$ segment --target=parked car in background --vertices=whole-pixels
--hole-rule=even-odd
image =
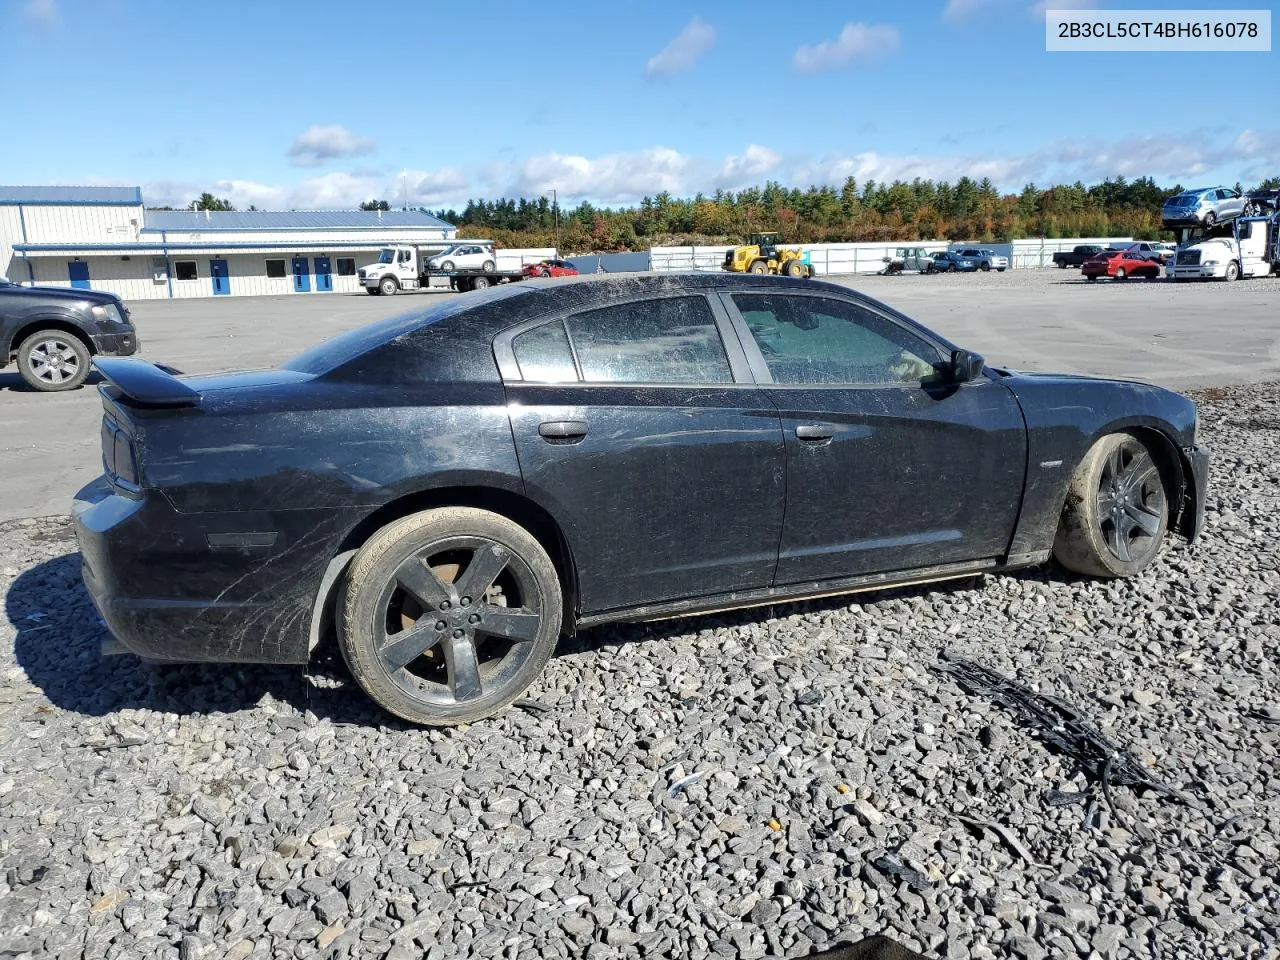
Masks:
[[[490,273],[496,271],[496,256],[493,247],[485,244],[460,243],[434,256],[427,261],[426,265],[429,270],[438,270],[448,272],[456,270],[471,270],[478,269]]]
[[[1245,216],[1250,216],[1258,214],[1273,214],[1280,209],[1280,189],[1260,189],[1246,195]]]
[[[993,250],[982,248],[964,248],[959,251],[959,256],[977,261],[979,271],[987,272],[992,269],[1002,272],[1008,268],[1009,260],[1005,256],[996,254]]]
[[[1127,245],[1124,249],[1138,254],[1161,264],[1168,262],[1176,252],[1174,245],[1156,241],[1140,241]]]
[[[1159,278],[1162,269],[1159,263],[1139,253],[1127,250],[1105,250],[1086,261],[1081,268],[1082,273],[1090,282],[1103,276],[1124,280],[1134,276],[1146,278]]]
[[[943,251],[933,255],[931,269],[927,272],[973,272],[979,270],[978,260],[968,257],[961,256],[958,251]]]
[[[70,390],[82,386],[90,371],[93,356],[131,356],[140,348],[128,307],[117,295],[103,291],[47,287],[22,287],[0,277],[0,368],[15,361],[23,380],[37,391],[50,392]]]
[[[576,276],[580,273],[575,266],[567,261],[559,259],[552,259],[530,264],[525,264],[522,270],[525,277],[551,277]]]
[[[1235,189],[1224,187],[1185,190],[1166,201],[1162,209],[1162,218],[1166,226],[1211,226],[1218,222],[1233,219],[1243,214],[1246,202],[1244,197]]]
[[[904,247],[895,249],[894,254],[881,257],[886,266],[878,272],[883,275],[899,275],[903,273],[928,273],[933,271],[933,258],[923,247]]]
[[[392,714],[420,724],[464,724],[503,711],[541,674],[563,634],[610,622],[656,619],[965,577],[1044,563],[1052,556],[1079,575],[1132,578],[1155,563],[1170,533],[1196,539],[1205,513],[1208,453],[1198,445],[1196,403],[1155,385],[987,368],[981,357],[848,287],[818,281],[719,273],[569,279],[555,284],[517,283],[448,300],[339,335],[273,369],[180,379],[143,360],[103,360],[103,475],[76,494],[74,521],[87,593],[122,646],[152,660],[304,663],[332,637],[360,687]]]
[[[1053,263],[1062,269],[1082,266],[1087,260],[1101,252],[1103,248],[1099,245],[1093,244],[1075,246],[1072,251],[1060,251],[1053,253],[1052,258]]]

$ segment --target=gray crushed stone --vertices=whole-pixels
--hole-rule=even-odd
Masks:
[[[1052,568],[971,582],[678,622],[596,629],[566,643],[528,697],[552,710],[517,709],[466,729],[430,732],[397,724],[368,703],[332,657],[304,670],[248,666],[151,668],[131,657],[99,658],[103,631],[80,583],[74,541],[64,518],[18,520],[0,530],[0,957],[244,959],[274,957],[795,957],[879,931],[940,958],[1275,957],[1280,920],[1277,755],[1280,749],[1280,384],[1202,392],[1203,435],[1216,455],[1205,539],[1193,549],[1174,541],[1154,569],[1129,582],[1094,583]],[[1097,828],[1085,828],[1080,805],[1047,806],[1041,792],[1085,790],[1085,781],[1002,713],[926,669],[943,646],[965,653],[1025,683],[1083,706],[1102,730],[1192,799],[1185,805],[1118,787]]]

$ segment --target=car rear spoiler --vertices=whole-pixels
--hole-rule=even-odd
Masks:
[[[98,358],[93,359],[93,364],[113,387],[135,404],[149,406],[195,406],[201,401],[200,393],[173,375],[179,371],[136,358]]]

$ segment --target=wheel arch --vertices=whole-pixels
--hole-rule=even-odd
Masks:
[[[95,356],[98,352],[92,338],[80,325],[64,317],[46,315],[33,319],[26,319],[13,332],[11,340],[4,348],[6,360],[16,352],[24,340],[31,335],[42,330],[58,330],[73,336],[81,342],[89,352],[90,356]]]
[[[532,534],[549,556],[560,580],[563,600],[562,631],[572,634],[575,630],[579,591],[575,555],[561,525],[547,509],[523,494],[496,486],[468,484],[430,488],[405,494],[379,506],[360,520],[340,541],[324,572],[313,604],[307,650],[312,651],[327,637],[333,636],[336,629],[335,605],[343,575],[361,546],[380,529],[404,517],[438,507],[461,506],[485,509],[513,521]]]
[[[1187,456],[1178,443],[1172,425],[1147,417],[1113,421],[1097,431],[1072,465],[1072,474],[1086,453],[1103,437],[1117,433],[1129,433],[1142,440],[1152,453],[1166,490],[1169,529],[1186,536],[1194,526],[1194,492],[1190,488],[1194,475]]]

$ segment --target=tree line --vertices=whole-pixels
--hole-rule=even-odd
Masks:
[[[561,208],[546,197],[469,201],[462,210],[418,208],[459,227],[458,237],[488,238],[508,248],[557,246],[565,253],[641,250],[657,244],[725,244],[742,242],[749,233],[776,231],[784,243],[878,241],[965,240],[990,243],[1014,239],[1128,236],[1146,240],[1174,238],[1160,226],[1162,203],[1185,188],[1180,184],[1161,188],[1151,177],[1106,179],[1089,187],[1080,182],[1043,188],[1029,182],[1019,193],[1001,193],[987,177],[977,181],[965,175],[954,182],[923,179],[885,183],[848,177],[841,187],[787,188],[774,181],[735,192],[722,190],[680,199],[664,191],[631,207],[603,208],[584,201],[571,208]],[[231,203],[206,192],[186,209],[233,210]],[[359,206],[366,211],[394,209],[385,199],[370,199]],[[1270,177],[1251,189],[1280,189],[1280,177]]]
[[[1174,239],[1161,225],[1161,208],[1165,200],[1186,188],[1179,184],[1162,188],[1150,177],[1106,179],[1089,187],[1080,182],[1043,188],[1029,182],[1019,193],[1001,193],[987,177],[977,181],[967,176],[953,182],[924,179],[886,183],[849,177],[842,186],[811,186],[804,190],[769,181],[762,187],[677,198],[665,192],[625,208],[601,208],[585,201],[570,209],[559,209],[544,197],[469,201],[462,210],[442,209],[429,212],[459,227],[459,237],[484,237],[514,248],[557,245],[566,253],[644,249],[657,244],[720,244],[741,242],[750,232],[775,231],[784,243],[947,240],[997,242],[1030,237],[1063,238],[1129,235],[1139,239]],[[1280,177],[1272,177],[1252,189],[1280,188]]]

